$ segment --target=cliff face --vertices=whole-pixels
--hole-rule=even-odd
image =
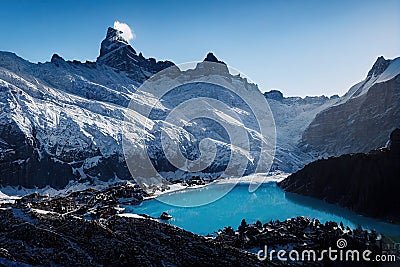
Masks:
[[[365,80],[355,85],[334,105],[319,113],[304,132],[302,136],[302,147],[309,152],[316,151],[320,155],[331,155],[336,156],[348,153],[366,153],[375,148],[384,146],[388,136],[396,127],[400,127],[400,57],[393,60],[386,60],[382,57],[380,57],[369,72]]]
[[[400,129],[396,129],[391,135],[391,141],[387,148],[372,151],[367,154],[349,154],[315,161],[309,164],[299,171],[291,175],[279,184],[284,190],[291,192],[314,197],[349,208],[355,211],[368,216],[381,218],[391,221],[400,222],[400,201],[398,201],[398,196],[400,185]]]

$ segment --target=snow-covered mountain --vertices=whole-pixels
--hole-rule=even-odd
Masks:
[[[335,95],[329,98],[324,96],[316,97],[284,97],[281,92],[274,90],[264,94],[268,101],[274,117],[277,130],[277,138],[276,157],[274,167],[289,172],[294,172],[301,168],[307,163],[322,157],[336,156],[348,153],[365,152],[385,146],[389,135],[394,129],[400,127],[400,58],[386,60],[381,56],[376,61],[364,80],[351,87],[347,93],[341,97]]]
[[[368,152],[373,149],[385,146],[391,132],[395,129],[400,127],[400,58],[389,60],[379,57],[367,75],[366,79],[356,84],[335,104],[319,113],[303,133],[302,138],[302,146],[304,151],[317,153],[320,155],[328,156],[359,152]]]
[[[227,65],[219,60],[210,52],[203,61],[185,72],[169,61],[157,61],[137,53],[116,29],[109,28],[106,37],[101,43],[100,54],[95,62],[66,61],[55,53],[50,62],[33,64],[10,52],[0,52],[0,184],[30,187],[50,185],[60,189],[73,179],[81,181],[96,179],[105,181],[116,178],[131,179],[132,165],[136,173],[142,175],[142,158],[148,156],[156,169],[169,179],[178,179],[194,175],[218,177],[234,157],[233,166],[238,166],[245,159],[245,173],[256,171],[258,162],[265,162],[267,168],[268,160],[260,159],[263,145],[267,144],[267,155],[276,156],[272,168],[292,173],[319,156],[348,152],[345,147],[354,144],[358,150],[363,143],[375,147],[363,138],[357,141],[349,137],[354,131],[348,127],[356,128],[355,136],[371,136],[378,131],[383,131],[375,143],[380,144],[387,132],[399,125],[399,59],[390,61],[380,58],[369,73],[367,79],[351,88],[344,97],[284,97],[278,90],[263,94],[270,108],[254,103],[257,110],[262,108],[267,122],[275,121],[276,131],[276,151],[271,148],[275,143],[269,140],[261,133],[251,107],[239,95],[211,82],[216,80],[225,85],[238,89],[241,94],[256,100],[262,96],[257,86],[238,75],[231,75]],[[168,148],[177,148],[184,157],[191,161],[184,167],[190,170],[201,155],[201,149],[216,152],[216,157],[208,167],[200,173],[183,172],[170,162],[163,148],[162,139],[163,134],[171,141]],[[177,81],[184,82],[186,77],[195,78],[197,82],[177,87],[160,98],[159,86],[143,89],[156,73],[161,74],[153,83],[164,85],[173,84]],[[213,98],[215,102],[204,101],[196,102],[180,120],[168,120],[168,115],[184,102],[194,98]],[[127,166],[123,146],[125,140],[129,140],[129,154],[133,155],[133,163]],[[227,128],[244,138],[237,144],[232,144]],[[198,118],[191,120],[189,115],[203,115],[207,117],[218,117],[220,124],[206,118]],[[223,102],[226,106],[223,110],[217,101]],[[269,133],[275,136],[275,130]]]
[[[121,36],[121,32],[108,28],[106,39],[101,44],[100,55],[96,62],[66,61],[57,55],[53,55],[51,62],[33,64],[11,53],[0,51],[0,176],[2,185],[19,185],[30,187],[50,185],[59,188],[64,187],[71,179],[133,179],[126,165],[122,145],[124,137],[128,136],[132,143],[130,153],[139,158],[143,156],[144,146],[157,170],[166,174],[170,179],[179,178],[185,175],[168,162],[162,149],[160,135],[167,134],[186,158],[194,160],[199,157],[199,146],[216,147],[218,156],[203,173],[216,177],[226,168],[231,156],[236,154],[248,162],[246,172],[254,171],[260,155],[259,149],[266,141],[257,129],[254,118],[249,109],[240,98],[218,86],[208,84],[206,80],[178,88],[161,100],[156,97],[155,92],[138,90],[139,86],[152,75],[175,64],[167,61],[159,62],[154,59],[145,59],[142,54],[137,55],[135,50]],[[177,124],[165,121],[166,114],[184,100],[194,97],[212,97],[228,104],[229,109],[222,115],[216,107],[209,106],[206,110],[219,115],[227,126],[248,136],[250,144],[250,153],[239,146],[232,146],[226,133],[218,124],[212,124],[204,118],[193,121],[182,121]],[[248,82],[239,76],[230,75],[226,66],[223,62],[217,67],[220,78],[229,85],[246,89],[246,95],[261,94],[256,85]],[[203,77],[207,62],[220,62],[210,53],[203,63],[197,65],[195,69],[184,72],[176,68],[176,78],[185,75]],[[209,142],[200,144],[200,139],[208,138]],[[149,108],[153,108],[151,114],[144,114]],[[141,162],[139,160],[135,166],[140,169]],[[166,77],[162,82],[167,82],[172,77]],[[127,109],[128,103],[136,108]]]

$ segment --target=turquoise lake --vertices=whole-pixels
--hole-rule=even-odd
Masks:
[[[316,218],[323,222],[330,220],[338,222],[342,221],[346,227],[354,228],[360,225],[364,228],[373,229],[381,233],[398,237],[400,236],[400,225],[389,224],[378,220],[362,216],[343,208],[315,199],[285,192],[274,183],[264,183],[255,192],[250,193],[248,189],[248,184],[238,184],[227,194],[218,200],[206,205],[195,207],[185,208],[178,205],[187,205],[193,202],[198,203],[217,194],[220,194],[221,190],[225,190],[228,185],[224,184],[212,184],[202,188],[182,190],[162,195],[155,199],[146,200],[137,206],[126,206],[126,212],[141,214],[146,214],[155,217],[159,217],[162,212],[166,211],[174,217],[167,222],[192,232],[202,235],[212,234],[225,226],[231,226],[236,230],[243,218],[249,223],[253,223],[259,220],[263,223],[269,222],[271,220],[284,220],[288,218],[299,216],[306,216],[312,218]],[[163,200],[174,205],[166,204],[158,200]]]

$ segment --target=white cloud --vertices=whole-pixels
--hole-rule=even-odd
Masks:
[[[133,32],[129,26],[125,23],[117,21],[115,21],[114,24],[114,29],[121,31],[122,33],[121,35],[125,40],[130,41],[136,38],[135,34]]]

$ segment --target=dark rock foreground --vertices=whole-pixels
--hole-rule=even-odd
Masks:
[[[107,219],[87,220],[71,215],[64,215],[52,212],[44,213],[37,210],[14,208],[0,208],[0,266],[365,266],[366,263],[331,261],[284,262],[277,259],[262,261],[258,260],[255,253],[267,244],[269,249],[295,249],[299,251],[307,249],[321,250],[336,246],[338,238],[346,239],[351,249],[369,249],[375,254],[388,254],[396,255],[396,259],[400,261],[400,254],[394,250],[381,249],[387,245],[384,237],[374,232],[368,232],[360,228],[352,230],[334,222],[321,223],[317,220],[304,217],[298,217],[281,222],[272,221],[263,225],[259,222],[252,224],[243,223],[236,232],[229,226],[220,231],[217,237],[203,237],[165,223],[161,223],[154,219],[140,216],[132,217],[113,215]],[[397,266],[387,263],[366,266]]]
[[[295,250],[301,253],[308,250],[312,250],[318,253],[330,247],[334,249],[338,249],[337,244],[338,240],[345,239],[347,244],[345,249],[363,251],[369,249],[373,255],[392,255],[397,258],[393,262],[373,263],[362,260],[358,261],[353,261],[341,260],[333,261],[326,257],[322,260],[318,260],[318,255],[315,260],[301,260],[297,262],[289,261],[285,262],[279,260],[275,254],[272,260],[268,260],[278,265],[301,266],[333,266],[337,267],[342,266],[398,266],[395,262],[400,260],[400,251],[393,246],[393,241],[389,239],[385,236],[374,231],[365,230],[360,227],[352,229],[342,224],[331,221],[322,224],[318,219],[312,219],[302,216],[290,218],[284,221],[273,221],[263,224],[259,221],[254,224],[247,224],[244,219],[236,231],[231,227],[226,227],[218,232],[215,242],[220,242],[235,247],[254,252],[265,249],[266,244],[268,253],[272,251],[276,252],[282,249],[286,251]]]
[[[32,265],[47,266],[188,266],[256,266],[258,262],[255,256],[235,248],[216,244],[203,237],[191,233],[176,227],[150,219],[142,218],[130,218],[118,216],[113,216],[106,220],[86,220],[73,216],[63,216],[59,214],[41,214],[15,209],[0,209],[0,264],[19,266],[23,263]]]

